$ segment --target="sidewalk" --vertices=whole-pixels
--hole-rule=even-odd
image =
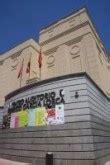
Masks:
[[[1,159],[0,157],[0,165],[31,165],[28,163],[24,163],[13,161],[8,160],[4,159]]]

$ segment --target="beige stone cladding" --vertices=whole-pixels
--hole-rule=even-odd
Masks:
[[[37,63],[39,51],[40,47],[39,46],[34,40],[31,39],[23,43],[12,49],[4,54],[0,56],[0,103],[1,107],[4,103],[4,100],[6,95],[14,90],[15,90],[19,88],[28,84],[29,79],[33,80],[33,78],[35,79],[39,79],[39,74],[38,65]],[[26,71],[26,70],[28,63],[30,59],[31,56],[31,62],[30,73],[30,77],[28,72],[27,74]],[[23,62],[23,68],[22,75],[21,86],[20,84],[20,80],[21,78],[18,78],[18,75],[22,65]]]
[[[83,8],[73,13],[66,17],[61,19],[60,20],[41,30],[39,36],[39,45],[35,40],[31,39],[19,45],[5,53],[0,56],[0,106],[3,106],[4,102],[4,97],[9,93],[21,87],[34,82],[46,79],[63,75],[67,75],[73,73],[87,72],[89,75],[98,85],[106,94],[110,95],[110,61],[108,55],[94,26],[90,18],[86,9]],[[23,71],[22,80],[20,86],[20,79],[17,78],[22,63],[24,57]],[[38,60],[40,48],[42,51],[42,66],[41,70],[39,69]],[[30,58],[31,55],[31,60],[30,75],[26,73],[26,68]]]
[[[87,72],[91,77],[103,90],[106,94],[110,92],[110,64],[108,60],[108,56],[106,51],[103,45],[89,16],[87,10],[83,8],[74,13],[69,16],[64,18],[49,26],[41,30],[39,40],[39,42],[42,47],[43,52],[45,57],[45,74],[41,76],[43,79],[72,73],[83,72]]]

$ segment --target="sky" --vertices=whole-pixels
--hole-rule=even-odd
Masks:
[[[56,21],[60,19],[80,8],[86,6],[99,34],[103,43],[109,53],[110,51],[110,0],[0,0],[0,54],[2,54],[21,43],[31,38],[32,38],[37,41],[39,40],[39,33],[41,29]]]

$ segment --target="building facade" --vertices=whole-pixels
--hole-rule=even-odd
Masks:
[[[0,84],[1,88],[0,89],[0,105],[2,106],[4,105],[5,97],[6,95],[12,91],[17,89],[28,84],[30,79],[32,81],[34,77],[34,80],[38,80],[39,79],[39,75],[37,62],[37,56],[39,52],[40,47],[39,46],[34,40],[31,39],[27,41],[12,49],[4,54],[0,56],[0,77],[1,75]],[[26,73],[26,69],[29,61],[30,59],[31,56],[31,66],[30,75]],[[19,76],[19,78],[18,79],[18,75],[22,66],[22,62],[23,64],[22,77],[22,81]],[[35,60],[36,58],[36,61]]]
[[[25,124],[20,122],[20,125],[14,127],[12,118],[11,121],[11,129],[0,130],[0,157],[3,158],[16,161],[27,162],[32,164],[45,165],[46,163],[46,154],[50,153],[53,154],[53,165],[72,165],[70,164],[78,165],[108,165],[105,163],[110,162],[110,148],[109,150],[110,142],[110,100],[98,86],[93,81],[86,73],[78,73],[74,74],[66,75],[37,82],[21,88],[9,94],[6,98],[5,107],[9,107],[8,112],[15,116],[20,112],[25,113],[31,113],[31,119],[34,111],[38,112],[39,106],[45,106],[47,111],[46,120],[42,119],[44,115],[40,115],[36,118],[36,122],[34,127],[32,127],[33,121],[29,122],[29,127],[24,126],[27,125],[27,121],[25,119]],[[55,121],[55,116],[53,112],[55,109],[52,103],[53,101],[53,97],[54,95],[55,107],[63,104],[63,109],[58,112],[60,112],[58,117],[57,122],[49,122],[51,121]],[[20,111],[23,104],[26,110]]]
[[[2,116],[0,114],[0,122],[3,128],[0,132],[0,158],[2,158],[35,164],[42,165],[46,164],[46,155],[50,153],[53,154],[53,164],[56,165],[107,165],[110,161],[110,99],[110,61],[106,51],[85,8],[83,8],[41,30],[39,36],[39,43],[31,39],[21,44],[0,56],[0,87],[0,113],[5,115],[2,123]],[[38,60],[40,51],[42,51],[42,66],[40,70]],[[30,61],[30,72],[26,73],[26,69]],[[22,77],[19,78],[19,74],[22,70]]]
[[[23,43],[12,49],[0,56],[0,87],[1,85],[0,92],[0,106],[4,105],[5,96],[12,91],[31,83],[37,81],[69,74],[74,73],[85,72],[89,74],[90,76],[108,96],[110,93],[110,61],[105,49],[87,12],[85,8],[79,10],[64,18],[41,30],[39,36],[39,43],[31,39]],[[38,57],[40,49],[42,49],[42,56],[43,62],[42,60],[41,76],[40,71],[38,63]],[[22,81],[18,78],[18,74],[24,58],[23,66],[23,70]],[[31,55],[31,60],[30,75],[26,73],[26,68]]]

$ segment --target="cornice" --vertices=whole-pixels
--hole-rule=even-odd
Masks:
[[[45,55],[49,55],[56,52],[59,46],[59,45],[53,48],[49,49],[48,50],[43,52]]]
[[[43,28],[42,29],[40,32],[40,34],[46,33],[47,32],[51,30],[52,29],[53,29],[61,24],[62,24],[69,21],[69,20],[73,19],[73,18],[78,16],[86,11],[86,9],[87,8],[83,7],[81,8],[77,10],[76,10],[68,15],[64,16],[66,17],[61,18],[58,20]]]
[[[69,41],[63,43],[53,48],[49,49],[48,50],[43,52],[45,55],[49,55],[56,52],[59,46],[64,45],[64,44],[68,46],[70,46],[77,43],[81,41],[84,35],[82,35]]]
[[[101,93],[104,97],[110,101],[110,99],[103,91],[95,82],[86,72],[79,72],[81,73],[70,74],[56,77],[47,79],[45,80],[39,81],[35,83],[28,85],[25,86],[14,91],[10,93],[5,97],[5,101],[9,100],[10,98],[16,96],[16,95],[21,93],[22,92],[26,92],[24,91],[29,90],[35,87],[41,86],[41,85],[53,82],[55,82],[66,79],[78,77],[84,77],[88,79]]]
[[[84,26],[89,24],[89,21],[87,21],[85,22],[70,29],[66,30],[66,31],[59,34],[45,41],[40,43],[41,46],[45,46],[44,45],[49,43],[55,40],[68,34],[81,28],[81,27],[85,27]]]
[[[0,62],[5,60],[9,58],[13,58],[12,59],[17,57],[20,56],[21,53],[26,49],[30,47],[34,49],[35,51],[39,53],[39,49],[38,51],[33,45],[30,45],[26,46],[26,47],[21,49],[15,53],[11,54],[9,55],[11,56],[5,57],[5,54],[4,55],[3,54],[4,58],[1,59]]]
[[[78,37],[73,39],[74,40],[72,40],[65,42],[65,45],[70,46],[74,44],[79,43],[82,39],[84,35],[82,35]],[[86,34],[87,34],[87,33],[86,32]]]
[[[81,28],[82,27],[86,26],[84,25],[89,25],[94,35],[100,46],[101,50],[102,48],[100,44],[102,44],[103,45],[101,40],[98,34],[97,33],[97,32],[94,26],[93,26],[91,21],[89,20],[85,21],[87,22],[81,23],[81,24],[74,27],[70,29],[55,36],[45,41],[40,43],[41,46],[43,46],[55,40],[68,34]],[[105,51],[104,54],[107,59],[108,57],[108,55]],[[104,45],[103,48],[105,49]]]
[[[21,54],[23,50],[21,50],[11,55],[10,58],[14,59],[15,58],[19,56],[21,55],[19,54]]]

